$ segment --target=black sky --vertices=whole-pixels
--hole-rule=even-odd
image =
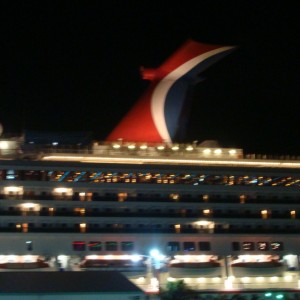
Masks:
[[[1,1],[0,14],[1,45],[0,52],[0,121],[3,125],[5,133],[14,132],[18,133],[24,130],[62,131],[85,130],[92,131],[98,139],[103,140],[149,85],[140,78],[139,66],[157,67],[189,38],[202,42],[238,46],[237,50],[215,65],[204,74],[205,79],[195,88],[186,141],[214,139],[219,141],[221,145],[244,148],[246,153],[300,154],[299,86],[300,82],[299,59],[299,41],[300,34],[297,7],[292,1],[233,1],[219,0],[175,1],[139,0],[81,1]]]

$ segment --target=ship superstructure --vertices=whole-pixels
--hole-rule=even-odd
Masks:
[[[1,220],[0,226],[1,234],[0,254],[2,268],[38,268],[46,263],[52,268],[59,267],[75,270],[114,269],[122,271],[146,289],[153,283],[154,273],[160,272],[160,284],[183,277],[195,288],[255,287],[267,284],[271,286],[297,287],[298,254],[300,250],[298,235],[300,231],[299,212],[300,161],[294,160],[245,159],[242,149],[205,148],[195,145],[159,144],[159,145],[107,143],[81,150],[47,149],[35,155],[35,160],[13,159],[2,160],[0,174],[1,204],[0,208]],[[149,252],[156,248],[157,254],[152,257]],[[151,263],[151,282],[148,277]]]
[[[15,138],[0,138],[0,270],[119,270],[148,292],[156,292],[169,281],[182,279],[194,289],[209,290],[277,288],[298,288],[300,242],[300,159],[296,157],[284,157],[269,159],[265,157],[245,154],[242,149],[220,147],[213,141],[198,143],[182,144],[173,142],[177,131],[172,119],[181,120],[182,110],[173,110],[168,99],[174,99],[174,91],[178,91],[182,109],[184,103],[181,82],[185,93],[199,73],[233,48],[205,45],[190,41],[172,58],[155,71],[144,70],[144,76],[153,81],[147,93],[130,113],[130,118],[125,117],[105,142],[90,141],[78,142],[78,134],[73,144],[59,135],[36,138],[32,135]]]

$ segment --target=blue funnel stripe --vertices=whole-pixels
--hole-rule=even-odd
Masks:
[[[164,113],[167,129],[172,142],[178,131],[184,122],[181,118],[183,109],[187,99],[188,94],[188,89],[193,87],[199,80],[199,74],[200,74],[217,61],[233,50],[230,49],[214,55],[202,61],[182,76],[176,80],[174,82],[169,89],[166,96],[164,109]]]

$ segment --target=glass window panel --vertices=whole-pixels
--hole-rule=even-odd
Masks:
[[[241,250],[240,243],[238,242],[232,242],[232,250],[235,251],[240,251]]]
[[[268,251],[269,249],[269,243],[267,242],[258,242],[257,245],[257,250],[264,251]]]
[[[90,251],[101,251],[102,249],[102,242],[98,241],[90,241],[88,245]]]
[[[283,242],[275,242],[271,243],[271,249],[274,251],[283,251]]]
[[[180,243],[175,241],[170,241],[172,242],[168,242],[167,247],[167,251],[180,251]]]
[[[130,241],[125,241],[121,242],[121,250],[124,251],[133,251],[134,249],[134,243]]]
[[[199,242],[199,250],[202,251],[210,251],[211,249],[211,247],[210,242]]]
[[[249,251],[253,251],[255,247],[254,246],[254,242],[243,242],[243,250]]]
[[[197,250],[195,248],[195,243],[193,242],[184,242],[183,245],[184,249],[182,250],[187,251],[193,251]]]
[[[76,251],[85,251],[85,246],[86,248],[85,242],[81,241],[75,241],[71,244],[73,245],[73,250]]]
[[[118,249],[118,247],[117,242],[113,241],[109,241],[107,242],[106,243],[106,250],[109,251],[117,251]]]

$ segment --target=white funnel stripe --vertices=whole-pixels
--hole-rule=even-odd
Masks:
[[[151,114],[155,125],[160,135],[165,142],[172,142],[171,138],[168,131],[165,119],[164,112],[165,102],[168,91],[172,87],[173,83],[183,76],[197,65],[208,58],[212,56],[231,49],[235,47],[222,47],[216,49],[197,56],[183,64],[163,78],[153,91],[151,101]]]

